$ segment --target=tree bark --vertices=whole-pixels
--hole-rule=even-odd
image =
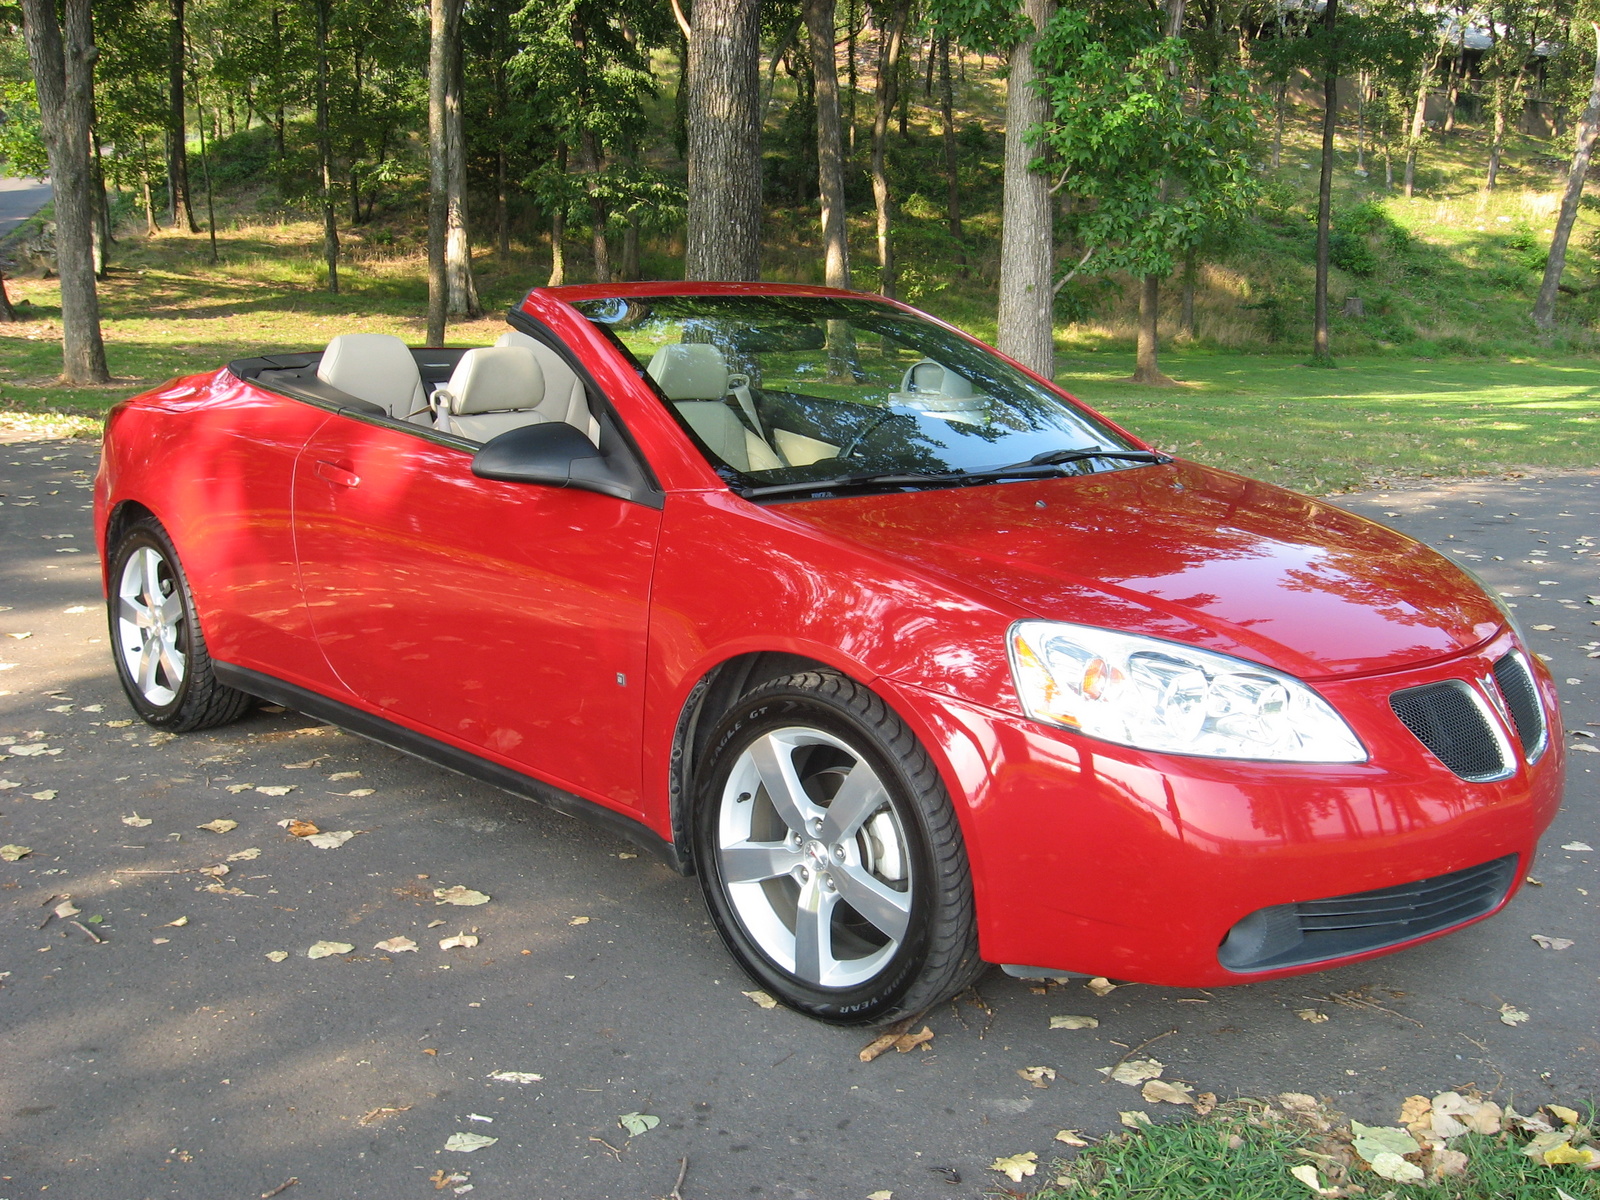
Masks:
[[[1406,198],[1412,198],[1414,193],[1415,168],[1425,122],[1425,110],[1433,64],[1431,58],[1423,68],[1417,91],[1407,144],[1407,152],[1403,180],[1403,188]]]
[[[463,47],[460,35],[461,0],[452,0],[455,6],[455,20],[448,50],[445,124],[448,182],[445,264],[449,314],[474,320],[482,315],[471,264],[471,248],[467,204],[466,169],[466,148],[463,123],[462,89],[463,85]]]
[[[1159,342],[1159,322],[1160,275],[1148,274],[1140,277],[1139,307],[1136,349],[1136,367],[1130,381],[1149,386],[1173,386],[1176,382],[1160,371],[1158,358]]]
[[[442,346],[445,336],[448,294],[445,265],[449,198],[448,191],[449,180],[445,114],[452,41],[457,36],[462,0],[430,0],[429,105],[429,133],[428,150],[429,172],[428,280],[429,287],[426,341],[429,346]]]
[[[338,273],[339,242],[333,190],[331,135],[329,117],[329,65],[328,46],[331,0],[316,0],[317,45],[315,111],[319,158],[321,199],[323,222],[323,247],[328,276],[328,290],[335,295],[339,292]]]
[[[1276,170],[1280,167],[1282,145],[1286,116],[1288,83],[1287,79],[1279,84],[1275,105],[1275,119],[1271,158],[1272,169]]]
[[[1502,156],[1508,106],[1520,100],[1522,93],[1522,83],[1526,69],[1526,63],[1520,65],[1508,89],[1503,78],[1497,78],[1495,85],[1495,108],[1492,145],[1484,189],[1492,191],[1497,185]]]
[[[603,156],[593,131],[585,131],[581,137],[587,169],[591,236],[595,283],[612,283],[612,273],[608,235],[609,209],[599,191],[596,179],[603,166]]]
[[[1032,55],[1040,33],[1054,14],[1054,0],[1023,0],[1022,11],[1033,30],[1012,48],[1008,81],[1005,124],[1004,177],[997,343],[1000,350],[1047,379],[1053,378],[1053,235],[1050,183],[1041,173],[1029,169],[1037,151],[1026,135],[1048,118],[1048,105],[1035,86],[1037,74]]]
[[[950,68],[950,43],[947,35],[938,39],[940,100],[943,148],[947,181],[947,220],[949,231],[953,237],[959,239],[963,237],[959,185],[959,160],[953,114],[953,91]],[[958,261],[965,263],[964,253],[958,252]]]
[[[757,280],[760,276],[762,202],[759,91],[759,0],[697,0],[693,7],[689,59],[687,243],[684,274],[690,280]]]
[[[1181,301],[1180,335],[1191,340],[1196,336],[1195,304],[1197,285],[1197,255],[1195,249],[1190,249],[1185,257]]]
[[[204,118],[204,111],[199,99],[199,90],[197,85],[195,91],[195,104],[200,135],[200,151],[208,217],[209,255],[211,263],[216,264],[219,260],[216,233],[216,224],[212,183],[209,171],[209,160]]]
[[[11,323],[17,321],[17,315],[9,299],[5,286],[5,276],[3,270],[0,270],[0,323]]]
[[[93,69],[98,52],[93,40],[90,0],[65,0],[65,30],[57,17],[54,0],[22,0],[24,31],[38,94],[41,124],[54,188],[57,259],[61,295],[63,342],[63,382],[78,385],[106,383],[110,381],[101,334],[92,255],[92,226],[95,218],[89,145],[93,96]]]
[[[1568,242],[1579,209],[1595,140],[1600,134],[1600,23],[1591,23],[1596,39],[1596,60],[1591,92],[1577,129],[1575,152],[1539,294],[1531,316],[1538,329],[1547,331],[1553,328],[1555,302],[1564,267]]]
[[[184,85],[186,58],[185,0],[171,0],[171,17],[169,29],[169,124],[168,133],[169,223],[175,226],[178,222],[180,206],[190,234],[200,232],[193,211],[187,166]]]
[[[909,15],[910,0],[895,0],[884,25],[880,27],[874,119],[871,152],[871,175],[876,215],[876,235],[879,265],[879,292],[890,299],[895,298],[896,270],[891,239],[892,204],[887,175],[887,143],[890,119],[898,99],[900,69],[906,23]]]
[[[1332,176],[1337,108],[1338,64],[1330,49],[1330,58],[1324,69],[1324,108],[1317,230],[1314,300],[1314,335],[1313,358],[1318,364],[1331,365],[1328,322],[1328,287]],[[1327,0],[1323,15],[1323,23],[1331,46],[1337,21],[1338,0]]]
[[[806,0],[805,15],[814,74],[821,227],[824,246],[824,280],[828,287],[848,289],[851,285],[846,211],[842,123],[835,42],[836,0]]]

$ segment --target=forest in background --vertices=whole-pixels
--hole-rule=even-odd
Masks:
[[[1442,4],[1144,3],[1009,6],[996,0],[745,0],[759,20],[751,43],[759,134],[753,177],[712,183],[757,189],[759,273],[766,278],[838,283],[908,299],[1005,342],[1003,230],[1031,223],[1051,288],[1046,328],[1067,346],[1139,337],[1154,371],[1156,341],[1302,350],[1331,327],[1342,352],[1510,353],[1529,340],[1528,312],[1544,285],[1595,62],[1585,7],[1558,0]],[[93,171],[96,177],[95,269],[116,258],[115,238],[316,220],[322,227],[320,286],[336,290],[356,260],[426,258],[431,198],[446,192],[445,304],[455,320],[482,310],[474,273],[517,262],[523,284],[683,276],[692,205],[706,187],[689,188],[691,4],[433,0],[456,11],[441,63],[436,12],[354,0],[126,0],[93,6]],[[0,156],[11,173],[40,172],[47,163],[20,10],[0,7]],[[1580,195],[1558,313],[1543,344],[1588,349],[1596,320],[1594,201]],[[457,117],[442,189],[434,187],[429,86],[441,78]],[[825,123],[838,112],[840,239],[828,238]],[[1021,141],[1035,211],[1007,212],[1007,153]],[[1016,137],[1018,47],[1028,52],[1035,119]]]

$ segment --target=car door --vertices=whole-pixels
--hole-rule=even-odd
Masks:
[[[638,811],[648,594],[660,523],[659,509],[586,491],[480,479],[471,473],[473,445],[412,427],[340,414],[326,423],[304,447],[295,471],[295,531],[301,583],[317,641],[337,677],[367,704],[404,724],[608,805]]]

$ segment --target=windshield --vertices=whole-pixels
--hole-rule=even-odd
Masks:
[[[1051,459],[1062,462],[1051,474],[1079,473],[1130,465],[1128,461],[1094,457],[1067,462],[1074,450],[1128,451],[1127,441],[980,346],[914,314],[871,301],[822,297],[677,296],[615,298],[575,302],[575,307],[628,352],[716,468],[740,491],[802,493],[807,482],[843,481],[901,487],[957,476]]]

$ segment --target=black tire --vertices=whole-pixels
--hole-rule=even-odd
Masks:
[[[981,972],[970,873],[961,832],[949,795],[925,751],[902,721],[871,690],[832,672],[807,672],[773,680],[748,693],[711,733],[698,775],[692,824],[695,859],[712,920],[731,953],[760,986],[792,1008],[835,1024],[883,1023],[919,1013],[966,988]],[[790,767],[775,790],[803,793],[799,801],[774,801],[768,779],[780,759]]]
[[[146,517],[127,526],[110,552],[108,619],[111,645],[118,677],[136,713],[150,726],[172,732],[185,732],[227,724],[242,717],[254,703],[250,695],[219,683],[215,676],[197,616],[192,593],[171,539],[156,520]],[[158,612],[170,614],[151,635]],[[151,603],[151,589],[159,593],[159,600]]]

